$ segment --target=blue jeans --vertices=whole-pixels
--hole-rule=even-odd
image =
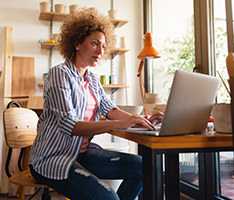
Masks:
[[[142,190],[142,158],[136,155],[111,151],[104,150],[96,146],[91,144],[88,148],[86,152],[80,154],[77,159],[73,164],[70,170],[69,174],[69,178],[64,180],[55,180],[46,178],[42,176],[36,172],[30,167],[32,175],[37,181],[48,186],[56,191],[72,200],[134,200]],[[108,185],[99,179],[124,179],[116,192]]]

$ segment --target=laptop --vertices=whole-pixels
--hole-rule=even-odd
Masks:
[[[157,136],[171,136],[184,134],[201,133],[206,130],[208,121],[211,113],[212,107],[215,101],[216,94],[219,84],[219,79],[215,77],[199,73],[179,70],[178,69],[175,73],[172,85],[164,115],[164,118],[160,127],[156,127],[156,130],[149,130],[145,128],[139,128],[117,129],[114,130],[120,131],[131,132],[135,133],[152,135]]]

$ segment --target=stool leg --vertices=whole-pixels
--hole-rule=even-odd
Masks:
[[[44,188],[42,195],[42,200],[51,200],[51,196],[50,193],[49,188]]]
[[[23,186],[18,186],[17,192],[18,194],[18,200],[24,200],[25,187]]]

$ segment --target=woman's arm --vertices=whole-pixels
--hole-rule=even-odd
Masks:
[[[72,131],[72,135],[75,136],[90,136],[107,132],[113,129],[119,128],[120,129],[128,128],[132,126],[137,125],[148,128],[149,130],[153,130],[154,128],[152,124],[146,119],[137,115],[132,115],[124,111],[117,109],[113,109],[108,112],[107,116],[110,120],[94,122],[95,121],[90,121],[88,122],[84,121],[80,121],[76,123]]]
[[[110,131],[112,129],[119,128],[119,124],[118,120],[112,121],[108,120],[104,120],[102,121],[78,121],[75,125],[72,131],[72,135],[75,136],[91,136],[99,134]]]
[[[107,113],[106,117],[110,120],[115,120],[120,119],[131,116],[133,115],[120,109],[114,108],[116,109],[112,109]]]

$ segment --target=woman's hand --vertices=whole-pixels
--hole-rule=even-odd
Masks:
[[[156,126],[157,125],[161,123],[163,119],[164,115],[164,113],[162,112],[156,112],[156,113],[152,115],[149,117],[148,115],[144,116],[144,117],[150,121],[152,125]]]
[[[153,124],[147,119],[136,114],[134,115],[133,115],[120,119],[119,122],[120,127],[118,127],[122,129],[131,127],[136,126],[144,127],[150,130],[154,130],[155,128]]]
[[[107,118],[110,120],[92,121],[78,121],[75,125],[72,131],[72,135],[75,136],[91,136],[107,132],[113,129],[123,129],[133,127],[144,127],[150,130],[155,130],[155,128],[153,124],[147,119],[136,114],[134,115],[118,109],[111,109],[107,114]],[[154,118],[156,117],[157,121],[160,117],[153,116],[149,118],[153,121],[155,121]]]

